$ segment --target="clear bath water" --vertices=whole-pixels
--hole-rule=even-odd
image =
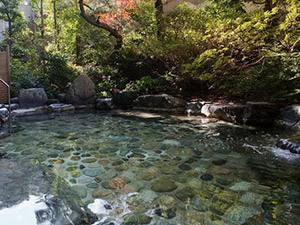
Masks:
[[[71,224],[79,224],[74,210],[86,211],[95,216],[94,220],[86,220],[86,224],[98,224],[115,225],[119,224],[194,225],[227,224],[231,225],[250,224],[300,224],[300,156],[288,152],[275,147],[279,138],[297,138],[297,134],[291,134],[278,130],[253,129],[208,121],[184,121],[168,118],[146,119],[138,119],[92,113],[70,115],[50,116],[46,118],[14,121],[14,131],[13,135],[0,141],[0,152],[8,152],[8,158],[0,160],[0,225]],[[47,175],[51,174],[51,179],[45,180]]]

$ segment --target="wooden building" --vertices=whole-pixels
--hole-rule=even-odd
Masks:
[[[6,82],[8,84],[10,84],[9,69],[9,56],[8,51],[1,51],[0,49],[0,78]],[[8,103],[8,99],[9,97],[8,93],[8,89],[0,80],[0,103]]]

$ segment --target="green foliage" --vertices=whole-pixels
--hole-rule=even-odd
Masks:
[[[160,84],[158,79],[152,79],[151,77],[147,76],[146,76],[134,82],[133,81],[127,84],[126,86],[126,90],[134,90],[138,91],[143,94],[155,93],[158,89]]]
[[[14,34],[11,39],[13,43],[12,54],[12,71],[14,92],[23,87],[43,86],[51,96],[58,92],[64,92],[69,82],[73,80],[79,71],[91,77],[97,85],[97,92],[100,97],[109,97],[114,89],[133,89],[143,93],[156,93],[163,92],[201,97],[213,96],[237,100],[296,101],[300,93],[300,2],[296,0],[281,0],[277,1],[267,0],[210,0],[210,6],[191,8],[185,3],[178,6],[175,10],[163,14],[157,23],[154,1],[139,1],[137,8],[123,11],[131,17],[126,24],[122,24],[123,45],[118,54],[114,54],[115,39],[106,32],[89,25],[80,16],[77,0],[71,0],[67,3],[62,0],[56,0],[57,14],[57,27],[54,26],[53,0],[44,0],[45,16],[45,40],[40,38],[40,17],[30,23],[26,23],[17,15],[14,24]],[[95,12],[106,13],[107,9],[98,4]],[[39,1],[33,1],[34,10],[39,14]],[[256,4],[257,7],[248,12],[247,3]],[[91,6],[97,6],[97,1],[90,1]],[[32,27],[37,27],[35,33]]]
[[[21,17],[21,15],[19,11],[18,12],[18,7],[20,3],[20,0],[0,0],[0,19],[6,21],[11,21],[13,22],[16,18]]]

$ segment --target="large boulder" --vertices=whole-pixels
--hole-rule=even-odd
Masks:
[[[195,115],[193,116],[201,115],[201,109],[203,105],[199,102],[189,102],[185,107],[185,114],[188,116],[190,116]]]
[[[244,105],[240,105],[220,104],[204,104],[201,109],[201,114],[206,116],[209,117],[215,118],[229,122],[238,123],[242,123],[243,119],[243,113],[245,109],[245,107]]]
[[[75,105],[84,105],[91,104],[94,102],[95,90],[95,85],[93,81],[88,77],[84,75],[81,75],[75,79],[73,83],[70,87],[66,95],[66,103],[72,104]]]
[[[44,89],[42,88],[31,88],[29,89],[22,89],[20,90],[18,98],[20,107],[23,108],[28,108],[39,107],[45,105],[48,99],[47,95]]]
[[[280,107],[278,104],[274,104],[265,102],[246,102],[246,107],[244,112],[244,116],[243,120],[244,124],[249,125],[271,125],[274,121],[279,112]]]
[[[97,99],[95,102],[95,108],[101,110],[109,110],[113,109],[113,105],[112,98],[100,98],[102,99]]]
[[[156,108],[167,109],[182,108],[184,112],[185,105],[186,107],[187,102],[179,98],[174,97],[166,94],[162,94],[160,95],[143,95],[138,97],[134,102],[134,107],[141,108]]]
[[[61,93],[57,95],[57,97],[60,103],[65,103],[66,101],[66,94],[65,93]]]
[[[133,107],[133,103],[134,101],[138,96],[138,92],[134,91],[122,91],[114,93],[113,94],[113,100],[112,98],[113,103],[117,108],[124,109],[128,109]]]
[[[295,129],[300,129],[300,105],[290,105],[280,110],[279,116],[277,118],[275,122],[275,125],[282,127],[285,127]]]

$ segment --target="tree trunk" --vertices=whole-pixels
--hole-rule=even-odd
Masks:
[[[272,1],[274,0],[265,0],[264,12],[265,11],[271,11],[273,8],[273,2]]]
[[[76,60],[79,65],[79,60],[81,53],[81,40],[80,36],[76,36],[75,44],[76,46]]]
[[[155,11],[156,9],[155,13],[157,25],[157,36],[160,37],[161,35],[161,21],[163,13],[163,5],[162,0],[156,0],[155,5]]]
[[[41,34],[42,44],[42,48],[41,50],[42,58],[45,54],[45,33],[44,26],[45,28],[44,23],[44,13],[43,4],[43,0],[40,0],[40,8],[41,24]],[[43,60],[42,61],[43,63]]]
[[[55,44],[57,48],[58,51],[59,49],[59,40],[58,42],[59,28],[57,22],[57,13],[56,0],[53,0],[53,9],[54,25],[54,32],[55,32],[54,36],[55,40]]]
[[[11,52],[12,48],[12,37],[13,33],[12,28],[12,21],[9,20],[8,23],[8,30],[9,42],[8,40],[9,49],[10,55],[12,51]]]
[[[40,0],[40,9],[41,23],[41,37],[44,41],[44,15],[43,4],[43,0]]]

